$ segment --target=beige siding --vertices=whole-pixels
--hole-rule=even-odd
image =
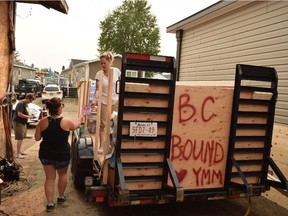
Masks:
[[[180,80],[198,80],[205,81],[228,80],[234,80],[235,68],[236,64],[247,64],[274,67],[278,73],[279,83],[279,93],[277,105],[275,121],[281,123],[288,124],[287,120],[288,114],[288,32],[288,1],[261,1],[253,2],[245,6],[223,15],[212,20],[184,31],[183,36],[179,74]]]

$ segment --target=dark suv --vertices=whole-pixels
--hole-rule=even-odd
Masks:
[[[43,85],[38,80],[26,79],[21,79],[23,80],[19,80],[19,84],[14,87],[15,94],[17,95],[17,98],[24,97],[27,95],[25,94],[31,93],[35,95],[36,96],[41,96],[43,88]]]

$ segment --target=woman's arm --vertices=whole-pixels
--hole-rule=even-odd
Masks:
[[[76,130],[81,125],[83,117],[86,115],[84,114],[82,115],[80,115],[79,119],[75,121],[72,121],[68,119],[64,118],[61,122],[60,124],[62,128],[63,129],[68,131],[69,130]]]
[[[34,136],[35,140],[37,141],[41,140],[42,136],[41,138],[41,128],[40,127],[41,121],[37,124]]]

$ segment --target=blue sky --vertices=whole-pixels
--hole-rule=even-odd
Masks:
[[[99,24],[104,19],[108,12],[113,10],[122,4],[122,0],[107,0],[103,1],[93,0],[66,0],[69,10],[67,15],[51,9],[50,10],[40,5],[17,3],[16,30],[16,50],[20,52],[20,59],[28,65],[34,64],[38,68],[47,68],[51,67],[51,69],[60,72],[63,65],[67,68],[71,59],[75,59],[92,60],[98,57],[97,47],[98,39],[100,35]],[[161,35],[161,55],[176,56],[176,39],[175,34],[166,33],[166,28],[171,25],[219,1],[217,0],[179,0],[175,1],[167,0],[147,0],[151,7],[151,13],[156,16]]]

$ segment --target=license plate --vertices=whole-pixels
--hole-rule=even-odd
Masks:
[[[156,137],[157,135],[157,122],[148,122],[150,123],[144,122],[130,122],[130,129],[129,134],[130,136],[143,137]]]

